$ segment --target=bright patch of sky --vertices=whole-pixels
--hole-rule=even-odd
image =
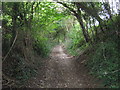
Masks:
[[[120,4],[119,0],[106,0],[106,2],[109,2],[110,6],[111,13],[114,15],[119,13],[120,8]],[[109,15],[106,13],[103,14],[105,15],[99,15],[102,19],[106,19],[109,18]],[[101,2],[105,2],[105,0],[100,0]],[[104,10],[104,7],[103,8]],[[106,18],[106,17],[107,17],[108,18]]]
[[[111,9],[113,8],[114,13],[118,13],[118,9],[120,9],[119,7],[120,5],[120,0],[109,0],[110,5]]]

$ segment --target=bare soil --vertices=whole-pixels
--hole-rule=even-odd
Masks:
[[[85,59],[84,61],[84,56],[82,56],[83,58],[82,58],[83,60],[79,60],[72,56],[66,54],[62,46],[61,45],[57,45],[59,46],[54,47],[50,55],[50,58],[44,61],[46,62],[43,68],[39,68],[37,75],[37,76],[32,78],[27,82],[26,87],[31,88],[99,88],[101,87],[100,82],[99,80],[89,74],[89,72],[87,68],[84,64]]]

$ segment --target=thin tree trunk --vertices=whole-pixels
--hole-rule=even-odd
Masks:
[[[88,22],[86,20],[86,32],[89,39],[90,39],[89,33],[88,30]]]
[[[88,43],[90,39],[87,34],[85,28],[84,23],[83,25],[83,21],[81,16],[81,12],[78,8],[78,15],[77,13],[76,17],[82,29],[82,32],[84,36],[86,42]]]
[[[85,30],[85,28],[83,24],[82,18],[79,16],[77,16],[78,21],[82,29],[82,32],[84,36],[86,42],[89,42],[89,39],[87,34]]]

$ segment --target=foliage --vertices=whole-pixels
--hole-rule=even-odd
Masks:
[[[47,2],[19,2],[21,3],[14,2],[10,3],[8,2],[4,2],[3,5],[3,29],[3,52],[3,56],[4,58],[10,49],[16,35],[17,37],[17,39],[14,46],[13,47],[7,58],[8,63],[4,63],[2,64],[7,66],[10,62],[11,62],[9,67],[6,67],[6,69],[2,71],[4,71],[4,73],[10,77],[12,77],[21,82],[25,82],[26,81],[30,78],[34,76],[36,73],[35,68],[32,67],[35,65],[31,66],[30,67],[31,63],[39,62],[38,61],[39,59],[38,57],[38,60],[35,60],[35,55],[37,54],[44,58],[49,55],[51,48],[58,43],[56,38],[60,39],[58,38],[60,37],[56,36],[54,37],[58,30],[61,30],[62,32],[60,25],[56,23],[58,22],[64,17],[65,13],[61,11],[58,10],[59,5],[58,7],[55,3]],[[19,33],[18,36],[17,34],[17,32]],[[16,60],[17,61],[12,61],[12,60]],[[54,30],[57,29],[56,31]]]
[[[108,86],[112,88],[119,87],[117,84],[119,74],[117,70],[118,70],[118,59],[119,59],[118,55],[119,53],[117,43],[120,43],[120,42],[117,37],[119,34],[118,28],[120,28],[120,16],[118,15],[113,15],[109,5],[109,3],[79,2],[73,2],[69,3],[63,2],[21,2],[20,3],[14,2],[8,3],[10,2],[4,2],[3,5],[3,14],[2,18],[3,26],[3,39],[2,37],[3,43],[2,41],[3,49],[3,59],[9,51],[16,36],[17,36],[17,39],[11,51],[8,56],[6,62],[2,64],[5,65],[7,69],[3,70],[5,74],[18,80],[23,82],[28,79],[32,77],[36,73],[35,68],[34,69],[32,65],[30,68],[31,63],[35,63],[38,60],[34,59],[36,54],[43,58],[48,57],[51,51],[51,50],[55,45],[63,43],[66,47],[69,53],[73,55],[79,55],[80,52],[86,51],[92,44],[95,52],[91,52],[90,55],[90,59],[88,63],[88,65],[91,69],[93,74],[97,76],[103,80],[106,86]],[[11,65],[7,67],[8,64],[12,64]],[[106,19],[102,19],[103,16]],[[110,17],[106,16],[108,14]]]
[[[49,44],[46,43],[48,43],[47,40],[48,42],[47,38],[43,38],[39,36],[34,44],[34,49],[37,53],[43,57],[47,56],[49,52]]]
[[[42,2],[41,1],[40,6],[39,4],[37,8],[36,6],[36,11],[34,16],[33,17],[32,26],[33,34],[34,32],[33,36],[35,40],[34,45],[34,49],[37,53],[43,57],[48,56],[49,52],[50,52],[50,48],[52,48],[52,45],[55,46],[51,43],[56,43],[54,42],[58,43],[57,42],[52,40],[55,38],[57,38],[53,36],[57,33],[58,29],[60,29],[59,24],[57,24],[62,18],[64,15],[64,13],[60,12],[59,13],[57,8],[59,7],[54,3]],[[59,37],[57,35],[58,39]],[[56,32],[55,30],[56,28]]]
[[[84,43],[84,38],[82,34],[81,30],[78,23],[76,21],[75,25],[71,28],[71,31],[70,29],[68,34],[67,32],[67,36],[69,39],[69,41],[65,43],[67,44],[66,47],[67,45],[67,49],[70,53],[71,54],[75,55],[78,54],[76,51],[77,48],[82,46],[85,42]]]
[[[119,69],[120,68],[119,65],[119,60],[120,56],[119,53],[120,53],[118,49],[118,44],[120,41],[119,39],[118,41],[118,37],[115,33],[115,27],[116,29],[115,25],[113,28],[113,25],[111,29],[110,30],[112,31],[107,31],[105,36],[101,36],[104,37],[101,41],[101,43],[98,42],[94,49],[96,51],[90,54],[90,60],[87,62],[90,69],[91,68],[92,73],[91,71],[92,74],[97,76],[104,81],[104,85],[111,88],[119,88],[119,84],[118,77],[120,76]],[[109,27],[111,27],[110,24],[110,23],[114,23],[112,21],[108,23]],[[113,34],[114,32],[114,35],[111,36],[111,34]],[[116,18],[118,18],[117,16]],[[114,22],[116,22],[115,20]],[[114,31],[113,29],[114,27]]]

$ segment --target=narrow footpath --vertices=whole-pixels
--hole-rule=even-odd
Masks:
[[[89,74],[87,69],[84,65],[83,63],[78,63],[76,59],[74,57],[67,55],[64,51],[64,50],[61,45],[57,45],[59,46],[54,47],[50,56],[50,59],[48,59],[44,68],[38,72],[37,76],[31,79],[28,83],[27,87],[34,88],[100,88],[100,84],[98,84],[99,81],[94,77]],[[81,61],[83,61],[82,59]]]

